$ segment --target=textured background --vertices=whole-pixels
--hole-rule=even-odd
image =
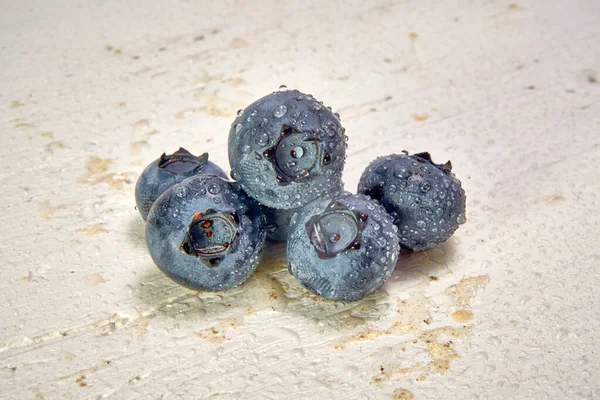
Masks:
[[[0,164],[1,206],[0,257],[0,399],[158,398],[288,399],[600,399],[600,317],[599,182],[596,168],[600,160],[600,3],[596,0],[466,1],[243,2],[144,1],[0,1]],[[133,185],[142,168],[161,153],[183,146],[197,153],[209,151],[212,159],[227,169],[226,140],[236,111],[282,84],[311,93],[339,112],[350,139],[345,182],[354,191],[361,171],[373,157],[403,150],[430,151],[439,163],[451,159],[468,195],[468,221],[448,243],[433,251],[402,257],[392,278],[381,290],[361,302],[346,305],[322,301],[308,294],[286,273],[282,246],[272,246],[257,273],[241,287],[221,294],[197,293],[178,287],[157,270],[145,249],[143,223],[134,207]]]

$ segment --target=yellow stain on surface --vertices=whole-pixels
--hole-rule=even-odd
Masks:
[[[426,120],[431,116],[427,113],[422,113],[420,114],[414,113],[410,116],[416,121],[421,122]]]
[[[98,223],[90,227],[77,229],[76,232],[82,232],[86,234],[88,236],[94,236],[105,233],[109,233],[107,232],[109,231],[104,228],[102,223]]]
[[[473,318],[473,313],[467,310],[459,310],[454,312],[451,315],[452,320],[459,323],[465,323],[471,321]]]

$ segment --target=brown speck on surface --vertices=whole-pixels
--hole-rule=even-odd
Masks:
[[[453,312],[451,315],[452,320],[459,323],[464,323],[468,322],[472,320],[473,316],[472,312],[471,312],[467,310],[460,310]]]
[[[122,53],[121,49],[118,49],[118,48],[114,50],[113,53],[115,55],[120,55]]]
[[[586,71],[587,77],[588,82],[593,84],[598,83],[598,78],[596,72],[591,70],[587,70],[589,71]]]
[[[396,400],[414,400],[414,395],[409,391],[405,389],[395,389],[393,393],[393,399]]]
[[[391,63],[392,61],[392,59],[387,57],[386,57],[382,60],[386,63]]]
[[[436,281],[440,279],[436,276],[429,276],[429,280],[432,281]]]
[[[221,32],[222,31],[218,28],[213,28],[211,31],[212,34],[217,34]]]
[[[536,89],[535,88],[535,86],[534,85],[531,85],[527,86],[527,89],[532,90]]]
[[[566,94],[567,93],[571,93],[569,94],[575,93],[575,90],[573,89],[565,89]]]
[[[114,50],[114,46],[110,45],[106,45],[105,48],[108,51],[112,51]]]
[[[16,372],[17,368],[16,366],[12,366],[14,367],[10,367],[11,372]]]
[[[414,120],[420,122],[424,121],[428,119],[430,115],[428,113],[416,114],[418,113],[414,113],[410,115]]]
[[[119,102],[116,104],[116,108],[118,108],[123,109],[121,108],[126,108],[126,102]]]
[[[12,101],[9,107],[10,109],[14,109],[22,107],[24,104],[19,101],[15,100],[16,101]]]
[[[508,6],[509,9],[514,9],[518,8],[518,5],[515,3],[510,3]]]
[[[41,133],[41,136],[52,139],[54,136],[53,132],[49,131],[45,131]]]
[[[54,154],[55,150],[65,149],[63,148],[67,147],[63,142],[59,141],[53,141],[44,146],[45,152],[52,154]]]
[[[204,40],[205,39],[205,35],[204,34],[200,34],[195,37],[194,36],[194,40],[195,42]]]
[[[17,118],[10,121],[14,123],[15,128],[33,128],[36,127],[32,124],[31,124],[24,119],[22,118]]]
[[[239,38],[240,37],[236,37],[231,40],[230,45],[231,48],[236,49],[244,48],[244,47],[248,46],[248,42],[243,39]]]
[[[418,34],[415,32],[410,32],[408,35],[409,38],[414,41],[415,40],[418,38]]]
[[[79,384],[80,387],[86,387],[87,385],[87,383],[85,381],[85,375],[82,375],[76,379],[75,382]]]

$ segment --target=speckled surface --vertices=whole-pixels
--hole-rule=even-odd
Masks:
[[[599,192],[596,165],[600,162],[599,3],[595,1],[463,1],[351,2],[342,7],[332,2],[206,2],[110,1],[102,2],[28,1],[2,3],[0,100],[2,228],[0,238],[0,399],[158,398],[288,399],[596,399],[600,398],[600,307]],[[134,183],[144,166],[162,153],[184,147],[196,153],[210,152],[211,159],[227,169],[227,134],[237,110],[282,84],[311,93],[339,112],[350,140],[344,182],[354,189],[365,166],[377,156],[399,151],[429,151],[436,160],[451,159],[467,193],[467,222],[448,243],[435,250],[401,257],[396,271],[382,289],[362,301],[347,305],[319,300],[300,287],[287,272],[283,259],[284,245],[271,246],[256,274],[243,286],[224,293],[197,293],[177,286],[154,266],[145,248],[143,222],[134,207]]]

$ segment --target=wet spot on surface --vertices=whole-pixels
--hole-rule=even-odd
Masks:
[[[86,276],[87,277],[82,278],[83,281],[87,286],[94,287],[106,282],[106,281],[100,274],[96,273],[95,274],[91,274]]]
[[[25,105],[24,104],[17,100],[13,101],[12,101],[9,107],[11,109],[16,109],[21,107]]]

